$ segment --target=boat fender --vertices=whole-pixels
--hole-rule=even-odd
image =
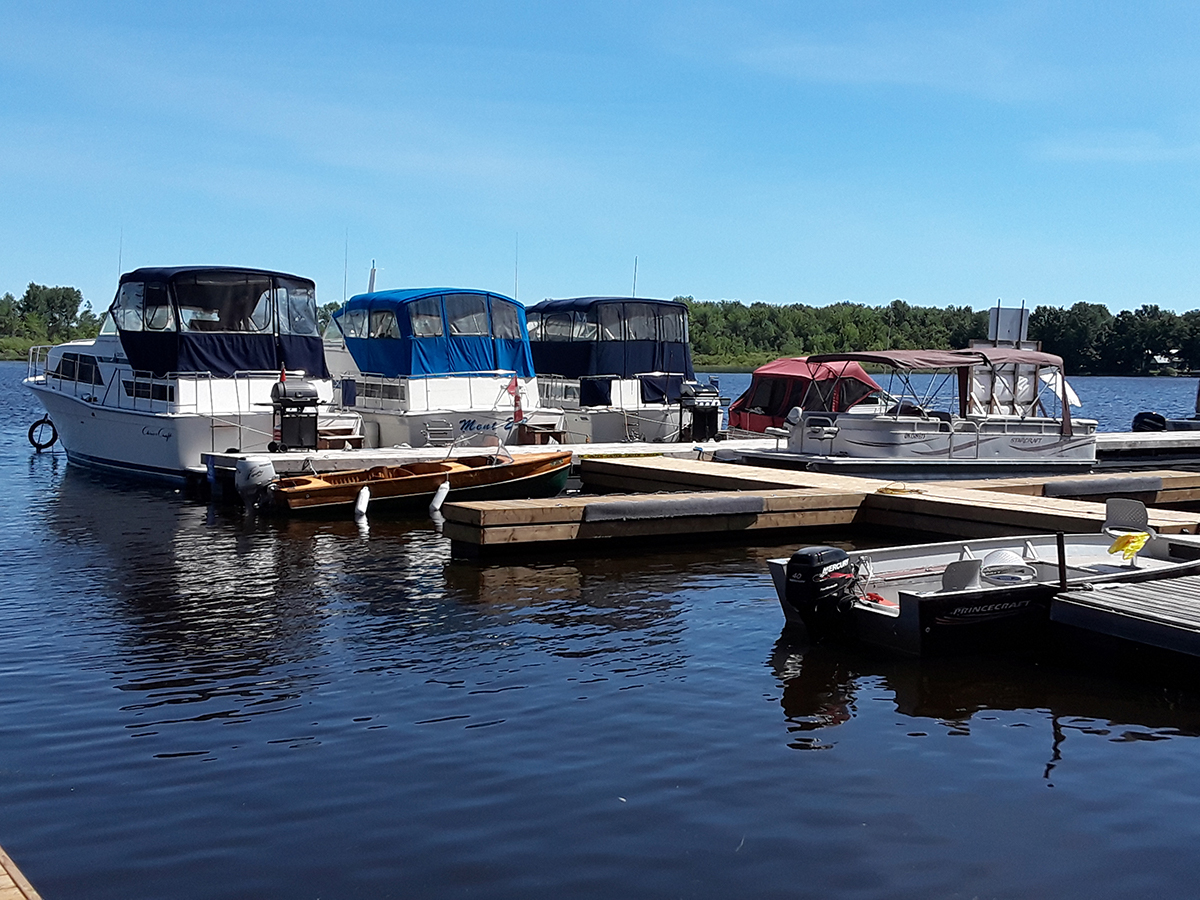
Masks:
[[[430,513],[439,512],[449,492],[450,485],[448,480],[439,485],[430,503]]]
[[[370,491],[369,486],[364,485],[357,494],[354,505],[354,513],[357,519],[366,516],[370,498]]]
[[[234,486],[246,507],[252,510],[259,505],[268,487],[278,479],[271,459],[261,456],[250,456],[239,460],[235,465]]]
[[[58,438],[56,429],[48,414],[31,425],[28,434],[29,443],[39,452],[52,446]],[[48,436],[44,436],[46,427],[50,430]]]

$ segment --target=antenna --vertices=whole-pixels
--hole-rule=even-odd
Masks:
[[[376,260],[372,259],[372,266],[370,271],[368,289],[368,293],[373,293],[375,289],[376,270],[375,261]]]
[[[345,232],[345,245],[344,268],[343,295],[343,305],[345,305],[347,298],[348,272],[348,226]]]
[[[636,291],[637,269],[638,259],[636,255],[635,256],[634,268],[633,275],[633,288],[631,296],[636,298]]]
[[[515,236],[514,263],[514,285],[513,300],[518,299],[518,285],[519,263],[519,231]]]
[[[118,266],[118,279],[122,273],[123,263],[123,223],[121,223],[119,241]]]

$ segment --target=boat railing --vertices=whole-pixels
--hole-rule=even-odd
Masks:
[[[450,408],[479,409],[497,409],[514,404],[507,386],[516,375],[515,371],[493,370],[489,371],[454,373],[450,375],[411,376],[390,377],[371,373],[362,373],[344,377],[339,383],[343,405],[365,410],[402,412]],[[348,381],[353,383],[353,402],[349,401]],[[454,394],[453,399],[448,399],[448,385]]]
[[[580,405],[580,380],[554,375],[538,375],[539,392],[543,403],[548,406],[570,409],[577,409]]]

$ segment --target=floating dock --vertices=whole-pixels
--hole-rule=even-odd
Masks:
[[[1193,656],[1200,656],[1200,576],[1192,575],[1141,584],[1108,585],[1091,590],[1075,590],[1059,594],[1051,601],[1050,620],[1096,633]]]
[[[1107,516],[1103,502],[1044,494],[1048,480],[1021,479],[998,483],[929,482],[902,484],[880,480],[678,458],[650,457],[625,459],[584,459],[579,466],[584,490],[638,492],[585,494],[541,500],[491,501],[446,504],[443,533],[451,538],[453,555],[469,557],[576,541],[644,540],[653,536],[710,535],[855,525],[884,526],[941,535],[977,537],[1039,532],[1098,532]],[[1162,471],[1149,473],[1149,479],[1087,484],[1079,479],[1111,479],[1107,476],[1072,476],[1079,497],[1130,496],[1181,503],[1200,499],[1200,477],[1195,473]],[[1200,533],[1200,513],[1154,508],[1150,510],[1150,526],[1163,533]]]
[[[0,900],[41,900],[41,897],[16,866],[4,850],[0,847]]]

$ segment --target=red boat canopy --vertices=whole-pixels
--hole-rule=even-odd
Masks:
[[[751,385],[729,408],[729,427],[761,433],[768,427],[783,427],[786,415],[794,406],[813,411],[837,412],[846,410],[881,388],[856,362],[847,361],[834,367],[804,357],[779,359],[760,367],[753,372]]]

